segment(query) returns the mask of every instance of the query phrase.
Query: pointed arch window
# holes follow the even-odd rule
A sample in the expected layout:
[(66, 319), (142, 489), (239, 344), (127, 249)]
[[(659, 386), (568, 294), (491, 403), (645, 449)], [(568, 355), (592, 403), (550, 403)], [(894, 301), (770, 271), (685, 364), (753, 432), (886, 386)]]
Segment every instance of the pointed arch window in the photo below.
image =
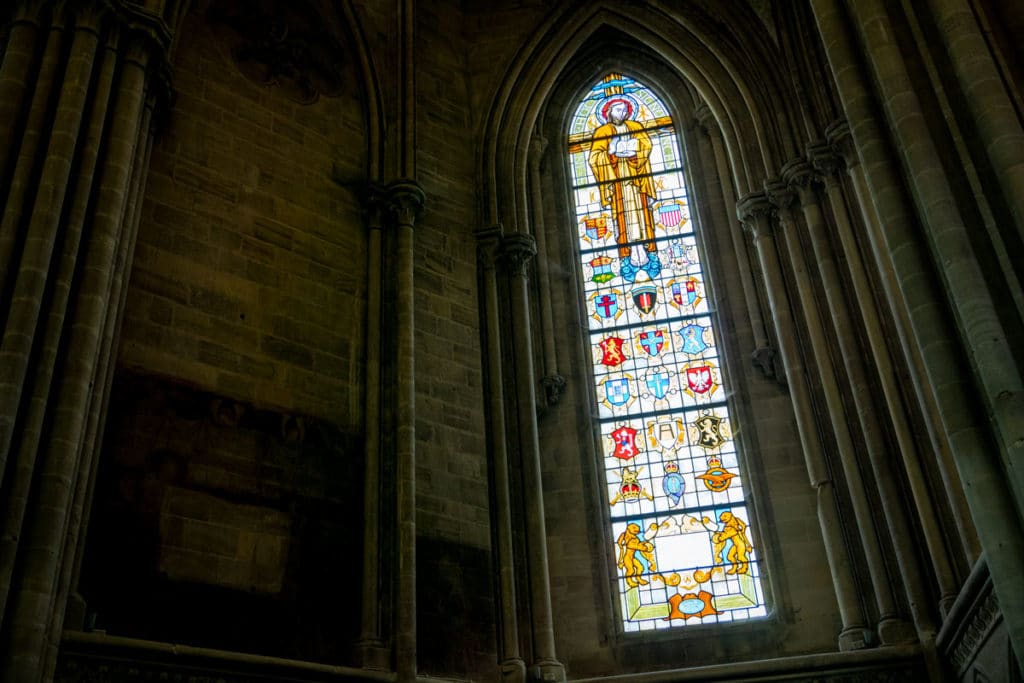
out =
[(752, 544), (752, 511), (746, 502), (744, 477), (734, 441), (713, 314), (697, 246), (679, 143), (669, 110), (650, 89), (633, 79), (613, 72), (594, 85), (579, 104), (570, 122), (568, 152), (578, 230), (584, 303), (587, 315), (601, 453), (610, 523), (609, 538), (616, 565), (615, 589), (624, 631), (642, 631), (749, 619), (766, 615), (758, 549)]

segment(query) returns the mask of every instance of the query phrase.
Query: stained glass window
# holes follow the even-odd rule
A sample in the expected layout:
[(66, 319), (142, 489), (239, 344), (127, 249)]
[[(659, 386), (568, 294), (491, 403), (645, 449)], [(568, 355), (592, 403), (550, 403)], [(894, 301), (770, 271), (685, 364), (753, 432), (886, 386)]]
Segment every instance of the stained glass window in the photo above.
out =
[(616, 588), (624, 631), (641, 631), (742, 620), (766, 615), (758, 551), (753, 542), (751, 511), (744, 497), (744, 476), (737, 458), (712, 313), (696, 242), (678, 142), (671, 117), (661, 100), (643, 84), (621, 74), (609, 74), (589, 91), (571, 119), (568, 143), (589, 334), (604, 474), (611, 523), (610, 540), (616, 566)]

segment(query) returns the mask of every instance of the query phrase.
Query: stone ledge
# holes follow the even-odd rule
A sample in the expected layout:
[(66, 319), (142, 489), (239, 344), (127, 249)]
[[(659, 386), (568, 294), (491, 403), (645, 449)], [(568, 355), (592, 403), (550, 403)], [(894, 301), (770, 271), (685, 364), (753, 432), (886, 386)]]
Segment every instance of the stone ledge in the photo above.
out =
[(741, 683), (786, 681), (796, 683), (880, 683), (927, 679), (920, 650), (916, 645), (901, 645), (867, 650), (814, 654), (662, 671), (608, 676), (574, 680), (573, 683), (650, 683), (727, 681)]
[(62, 683), (103, 681), (113, 683), (144, 681), (166, 681), (170, 683), (239, 683), (285, 681), (293, 682), (336, 681), (370, 681), (380, 683), (391, 683), (396, 680), (393, 673), (230, 651), (107, 635), (99, 632), (64, 631), (54, 681)]

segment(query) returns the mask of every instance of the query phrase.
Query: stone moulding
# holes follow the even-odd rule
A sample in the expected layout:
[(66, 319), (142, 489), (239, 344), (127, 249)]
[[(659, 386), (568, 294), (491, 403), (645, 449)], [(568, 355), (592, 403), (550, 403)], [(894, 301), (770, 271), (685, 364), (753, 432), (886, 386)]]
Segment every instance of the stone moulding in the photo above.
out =
[(983, 556), (976, 564), (947, 615), (936, 640), (938, 648), (952, 664), (959, 677), (969, 670), (988, 640), (1002, 621), (1001, 611), (985, 561)]

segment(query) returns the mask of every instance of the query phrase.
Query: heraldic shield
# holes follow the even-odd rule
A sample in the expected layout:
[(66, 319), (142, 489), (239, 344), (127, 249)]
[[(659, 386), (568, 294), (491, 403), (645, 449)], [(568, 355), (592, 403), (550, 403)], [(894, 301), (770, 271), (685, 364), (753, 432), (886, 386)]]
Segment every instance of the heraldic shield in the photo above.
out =
[(637, 444), (637, 430), (633, 428), (623, 425), (612, 431), (610, 436), (614, 446), (612, 455), (618, 459), (629, 460), (635, 457), (639, 452), (639, 448)]

